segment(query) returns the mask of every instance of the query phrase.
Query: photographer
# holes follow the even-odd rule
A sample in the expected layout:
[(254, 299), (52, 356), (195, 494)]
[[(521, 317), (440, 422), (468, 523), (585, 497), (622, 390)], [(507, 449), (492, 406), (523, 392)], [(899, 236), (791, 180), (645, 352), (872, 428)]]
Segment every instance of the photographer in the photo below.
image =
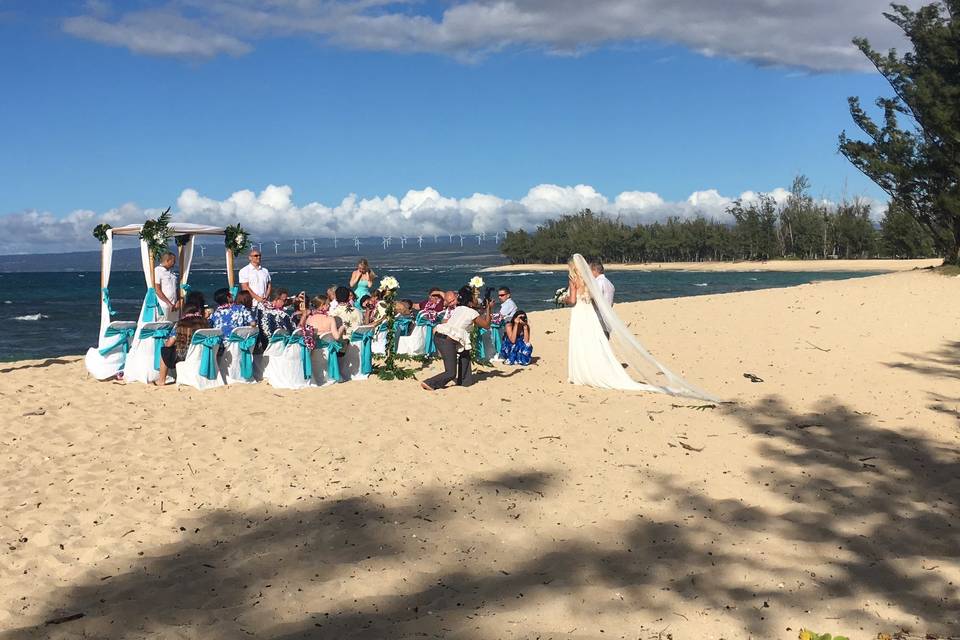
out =
[(490, 324), (492, 303), (488, 295), (483, 304), (484, 311), (482, 315), (475, 309), (479, 305), (473, 301), (473, 289), (465, 286), (458, 291), (457, 305), (447, 316), (444, 322), (435, 328), (435, 345), (443, 360), (444, 368), (443, 372), (421, 383), (423, 389), (431, 391), (441, 388), (451, 381), (460, 386), (470, 386), (473, 382), (471, 367), (471, 331), (474, 325), (483, 328), (489, 328)]
[(499, 356), (507, 365), (529, 365), (532, 358), (532, 346), (530, 342), (530, 327), (526, 312), (519, 310), (514, 315), (512, 321), (505, 326), (505, 335)]

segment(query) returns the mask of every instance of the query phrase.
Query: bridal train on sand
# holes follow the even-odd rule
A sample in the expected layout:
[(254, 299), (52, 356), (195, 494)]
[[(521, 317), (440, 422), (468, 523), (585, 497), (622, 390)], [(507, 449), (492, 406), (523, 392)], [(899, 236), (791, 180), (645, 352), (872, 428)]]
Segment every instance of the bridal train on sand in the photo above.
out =
[(574, 303), (571, 311), (568, 344), (568, 379), (570, 383), (607, 389), (648, 391), (718, 402), (717, 398), (701, 390), (670, 371), (652, 356), (633, 335), (605, 300), (586, 260), (579, 254), (575, 254), (569, 262), (570, 279), (567, 299)]

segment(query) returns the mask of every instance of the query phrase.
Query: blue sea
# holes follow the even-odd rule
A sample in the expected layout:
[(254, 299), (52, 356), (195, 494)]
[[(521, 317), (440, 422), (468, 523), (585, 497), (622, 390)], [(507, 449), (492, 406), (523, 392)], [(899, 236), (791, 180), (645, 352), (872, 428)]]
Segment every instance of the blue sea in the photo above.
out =
[[(99, 271), (84, 272), (0, 273), (0, 361), (7, 361), (79, 354), (96, 344), (99, 324)], [(743, 291), (792, 286), (818, 280), (832, 280), (860, 277), (874, 274), (861, 272), (821, 272), (817, 273), (765, 272), (730, 273), (665, 271), (650, 272), (630, 271), (607, 271), (616, 288), (618, 302), (623, 302)], [(559, 266), (554, 272), (482, 273), (488, 286), (509, 286), (520, 308), (529, 311), (553, 308), (553, 297), (557, 288), (567, 286), (566, 266)], [(476, 268), (455, 265), (439, 267), (402, 267), (379, 270), (382, 275), (394, 275), (400, 281), (400, 298), (422, 299), (430, 287), (459, 288), (478, 272)], [(349, 277), (350, 269), (313, 268), (271, 270), (275, 287), (284, 287), (293, 292), (304, 290), (311, 294), (323, 292), (331, 285), (345, 282)], [(110, 289), (117, 320), (135, 320), (146, 288), (141, 271), (120, 271), (111, 275)], [(212, 293), (227, 284), (225, 270), (195, 270), (191, 272), (191, 287), (205, 293), (208, 304), (213, 304)]]

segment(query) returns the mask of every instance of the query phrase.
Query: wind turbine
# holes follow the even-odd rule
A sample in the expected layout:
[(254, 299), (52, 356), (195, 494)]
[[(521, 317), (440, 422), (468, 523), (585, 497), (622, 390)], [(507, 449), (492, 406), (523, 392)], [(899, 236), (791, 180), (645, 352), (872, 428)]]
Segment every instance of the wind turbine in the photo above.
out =
[(338, 239), (336, 234), (334, 234), (333, 240), (334, 244), (334, 248), (337, 249), (338, 245)]
[(199, 245), (201, 253), (201, 257), (205, 257), (205, 245), (201, 244)]
[(435, 244), (438, 242), (438, 236), (439, 235), (435, 234), (433, 236)]
[(294, 243), (294, 251), (295, 255), (297, 252), (298, 242), (295, 238)]
[(453, 235), (452, 233), (447, 235), (449, 235), (449, 243), (452, 244)]
[(314, 240), (312, 240), (313, 252), (315, 255), (316, 253), (317, 242), (314, 238)]
[(499, 242), (499, 232), (496, 232), (494, 238), (494, 240), (495, 244)]
[(405, 245), (407, 241), (407, 237), (404, 235), (403, 235), (400, 237), (401, 249), (405, 248)]
[(461, 248), (464, 246), (464, 237), (463, 235), (459, 235), (460, 244)]
[(278, 255), (279, 251), (280, 242), (278, 241), (274, 241), (275, 247), (275, 255)]
[(357, 251), (359, 254), (359, 250), (361, 243), (358, 237), (355, 237), (354, 240), (354, 244)]
[(418, 247), (421, 248), (422, 248), (423, 242), (423, 237), (422, 235), (418, 235), (417, 239), (418, 241)]
[(389, 245), (389, 238), (383, 236), (382, 241), (382, 245), (384, 250), (386, 250)]
[(477, 234), (476, 237), (478, 241), (478, 245), (479, 247), (482, 243), (482, 240), (483, 238), (481, 234)]
[(257, 244), (258, 248), (258, 253), (259, 251), (262, 255), (262, 242), (258, 242)]

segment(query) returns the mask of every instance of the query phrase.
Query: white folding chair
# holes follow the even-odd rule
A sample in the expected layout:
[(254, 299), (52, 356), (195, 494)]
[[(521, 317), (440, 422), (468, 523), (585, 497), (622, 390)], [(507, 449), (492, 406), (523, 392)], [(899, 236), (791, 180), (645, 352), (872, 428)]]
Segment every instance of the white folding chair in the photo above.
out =
[[(134, 339), (124, 367), (124, 383), (153, 383), (159, 378), (160, 350), (167, 338), (173, 335), (174, 323), (165, 321), (145, 323), (141, 327)], [(172, 377), (168, 376), (168, 382), (173, 381)]]
[(177, 384), (190, 386), (201, 390), (218, 387), (224, 385), (218, 363), (218, 353), (222, 340), (222, 330), (217, 328), (199, 329), (194, 331), (191, 343), (184, 359), (176, 364)]
[(344, 348), (344, 355), (341, 360), (341, 375), (344, 380), (366, 380), (372, 372), (373, 343), (376, 338), (378, 326), (374, 325), (363, 325), (356, 328), (351, 335), (350, 340)]
[(297, 329), (291, 334), (281, 331), (276, 332), (271, 338), (264, 355), (265, 366), (263, 372), (263, 379), (275, 388), (290, 389), (297, 389), (316, 386), (313, 381), (312, 355), (303, 342), (303, 330)]
[(320, 386), (326, 386), (342, 382), (346, 380), (342, 370), (342, 364), (343, 356), (337, 355), (343, 352), (344, 347), (340, 342), (334, 339), (330, 333), (324, 333), (317, 337), (315, 348), (312, 353), (313, 365), (313, 382)]
[(220, 356), (220, 368), (226, 384), (243, 384), (256, 382), (255, 369), (255, 360), (253, 352), (259, 332), (255, 327), (237, 327), (232, 330), (231, 335), (224, 338), (224, 348)]
[(410, 334), (405, 336), (400, 336), (397, 343), (397, 353), (401, 355), (425, 355), (426, 351), (427, 331), (426, 327), (417, 325), (412, 327)]
[(111, 379), (124, 369), (130, 348), (135, 336), (137, 323), (133, 321), (115, 321), (108, 324), (98, 346), (89, 348), (85, 356), (85, 365), (88, 372), (95, 378), (99, 380)]

